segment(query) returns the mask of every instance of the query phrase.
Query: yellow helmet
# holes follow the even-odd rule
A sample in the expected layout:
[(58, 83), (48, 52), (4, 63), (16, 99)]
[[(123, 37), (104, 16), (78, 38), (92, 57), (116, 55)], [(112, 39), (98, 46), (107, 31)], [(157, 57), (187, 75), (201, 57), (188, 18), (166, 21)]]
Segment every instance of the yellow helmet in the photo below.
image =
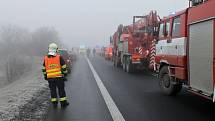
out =
[(58, 47), (57, 44), (53, 43), (51, 43), (50, 45), (49, 43), (48, 54), (49, 55), (53, 55), (53, 56), (57, 54)]

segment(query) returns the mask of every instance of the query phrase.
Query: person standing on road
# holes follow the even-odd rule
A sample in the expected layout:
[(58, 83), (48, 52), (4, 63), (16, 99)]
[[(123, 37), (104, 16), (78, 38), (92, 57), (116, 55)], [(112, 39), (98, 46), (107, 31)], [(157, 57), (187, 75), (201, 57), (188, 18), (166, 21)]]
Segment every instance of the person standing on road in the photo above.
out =
[(93, 52), (94, 57), (96, 53), (96, 49), (94, 47)]
[(87, 51), (87, 57), (89, 57), (91, 52), (90, 48), (88, 48)]
[[(44, 57), (43, 69), (42, 69), (44, 76), (45, 80), (47, 80), (48, 81), (51, 94), (51, 101), (55, 109), (57, 107), (58, 103), (59, 100), (62, 108), (63, 108), (69, 105), (68, 101), (67, 100), (65, 89), (64, 90), (65, 86), (64, 81), (66, 81), (67, 71), (66, 65), (65, 62), (62, 57), (58, 54), (57, 55), (57, 51), (58, 49), (57, 44), (53, 43), (52, 42), (49, 46), (48, 50), (48, 54)], [(58, 89), (59, 99), (58, 101), (57, 90)]]

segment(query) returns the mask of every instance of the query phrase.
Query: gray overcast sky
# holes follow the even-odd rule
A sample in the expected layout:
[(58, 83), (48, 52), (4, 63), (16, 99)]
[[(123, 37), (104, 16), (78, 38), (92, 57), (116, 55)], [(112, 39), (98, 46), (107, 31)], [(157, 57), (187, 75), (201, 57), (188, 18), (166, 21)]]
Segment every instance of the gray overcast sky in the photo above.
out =
[(0, 0), (0, 25), (5, 25), (9, 24), (16, 25), (30, 29), (34, 29), (43, 26), (51, 26), (55, 27), (58, 31), (62, 40), (67, 43), (75, 46), (79, 46), (81, 44), (86, 44), (91, 46), (96, 45), (102, 45), (109, 42), (109, 36), (116, 30), (117, 26), (121, 23), (126, 25), (132, 23), (132, 15), (140, 15), (147, 14), (151, 10), (157, 10), (160, 16), (164, 16), (169, 14), (169, 13), (184, 9), (188, 6), (188, 0), (76, 0), (14, 0)]

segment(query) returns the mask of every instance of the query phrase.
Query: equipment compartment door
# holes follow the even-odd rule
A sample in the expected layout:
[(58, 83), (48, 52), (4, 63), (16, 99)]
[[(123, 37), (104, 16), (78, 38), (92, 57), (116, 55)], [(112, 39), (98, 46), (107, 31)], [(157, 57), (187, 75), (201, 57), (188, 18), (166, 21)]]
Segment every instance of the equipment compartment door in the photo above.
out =
[(189, 26), (189, 72), (190, 86), (193, 88), (203, 91), (204, 93), (211, 94), (213, 93), (213, 20), (209, 21), (207, 21), (195, 24)]

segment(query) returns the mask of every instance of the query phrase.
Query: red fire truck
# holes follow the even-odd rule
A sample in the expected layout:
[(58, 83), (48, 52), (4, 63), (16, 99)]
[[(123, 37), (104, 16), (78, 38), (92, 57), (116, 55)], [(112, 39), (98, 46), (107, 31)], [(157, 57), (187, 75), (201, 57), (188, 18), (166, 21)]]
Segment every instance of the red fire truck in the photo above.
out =
[(156, 55), (155, 59), (156, 65), (156, 71), (158, 72), (159, 82), (161, 88), (164, 93), (168, 95), (174, 95), (178, 93), (181, 89), (183, 84), (190, 92), (215, 101), (214, 95), (215, 87), (214, 89), (215, 75), (215, 45), (215, 0), (190, 0), (190, 7), (185, 10), (173, 14), (161, 20), (159, 30), (159, 36), (156, 42)]
[[(132, 72), (137, 69), (152, 68), (155, 64), (155, 57), (154, 59), (155, 53), (155, 37), (157, 36), (158, 24), (158, 19), (157, 12), (155, 11), (151, 11), (149, 15), (143, 16), (134, 16), (133, 19), (133, 24), (126, 26), (120, 25), (115, 33), (112, 38), (113, 40), (113, 59), (114, 65), (118, 67), (122, 66), (125, 71), (128, 72)], [(138, 20), (136, 22), (136, 19), (140, 19)]]
[(106, 47), (105, 50), (105, 59), (108, 60), (112, 60), (113, 53), (113, 49), (112, 45), (110, 45)]

